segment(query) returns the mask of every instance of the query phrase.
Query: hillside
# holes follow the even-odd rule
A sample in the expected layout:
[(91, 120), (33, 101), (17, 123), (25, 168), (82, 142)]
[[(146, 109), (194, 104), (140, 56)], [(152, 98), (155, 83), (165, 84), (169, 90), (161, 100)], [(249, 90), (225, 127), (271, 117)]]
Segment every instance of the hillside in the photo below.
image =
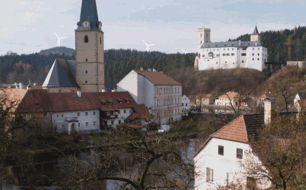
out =
[[(266, 31), (260, 33), (261, 37), (261, 41), (265, 44), (268, 49), (268, 62), (282, 62), (284, 63), (289, 60), (294, 61), (301, 60), (305, 60), (306, 46), (305, 47), (306, 41), (306, 27), (302, 27), (298, 26), (291, 30), (287, 29), (278, 31)], [(234, 39), (229, 39), (229, 41), (235, 40), (248, 41), (250, 40), (250, 34), (246, 34)]]
[(44, 50), (41, 50), (39, 53), (43, 55), (54, 54), (68, 54), (73, 55), (75, 54), (75, 50), (71, 48), (63, 47), (63, 46), (61, 47), (56, 47)]

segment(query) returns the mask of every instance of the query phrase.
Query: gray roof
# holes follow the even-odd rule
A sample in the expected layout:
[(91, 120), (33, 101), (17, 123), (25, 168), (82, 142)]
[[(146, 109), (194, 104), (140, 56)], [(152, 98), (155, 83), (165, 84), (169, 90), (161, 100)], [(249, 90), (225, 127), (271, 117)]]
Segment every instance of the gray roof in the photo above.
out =
[(78, 26), (82, 27), (82, 22), (86, 20), (90, 22), (90, 30), (99, 30), (99, 26), (100, 22), (98, 18), (97, 6), (96, 5), (96, 0), (82, 0), (82, 6), (81, 11), (80, 22), (78, 22)]
[(301, 100), (305, 100), (306, 98), (306, 92), (300, 92), (298, 93)]
[(253, 35), (258, 35), (259, 33), (256, 25), (255, 28), (252, 34)]
[(201, 48), (221, 48), (228, 47), (226, 48), (235, 47), (252, 47), (261, 46), (266, 47), (264, 43), (260, 41), (229, 41), (227, 42), (218, 42), (210, 43), (206, 43), (201, 46)]
[(74, 60), (56, 59), (55, 60), (42, 86), (45, 87), (79, 87), (75, 79), (75, 62)]

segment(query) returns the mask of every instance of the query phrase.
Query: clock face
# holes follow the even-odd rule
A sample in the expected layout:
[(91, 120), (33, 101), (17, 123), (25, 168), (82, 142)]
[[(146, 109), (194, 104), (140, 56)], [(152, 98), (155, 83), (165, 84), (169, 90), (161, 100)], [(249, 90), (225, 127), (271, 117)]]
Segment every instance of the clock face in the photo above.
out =
[(89, 21), (85, 21), (84, 20), (83, 25), (85, 28), (89, 28), (90, 24)]

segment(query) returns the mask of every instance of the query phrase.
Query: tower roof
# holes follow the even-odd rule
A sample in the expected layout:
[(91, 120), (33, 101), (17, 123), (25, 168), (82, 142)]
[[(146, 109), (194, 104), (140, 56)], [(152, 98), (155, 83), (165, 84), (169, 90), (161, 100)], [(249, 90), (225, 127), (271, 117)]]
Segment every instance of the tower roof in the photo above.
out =
[(96, 4), (96, 0), (82, 0), (82, 6), (81, 11), (80, 22), (78, 22), (78, 26), (81, 26), (83, 21), (87, 20), (88, 21), (89, 21), (91, 26), (90, 27), (91, 30), (98, 30), (98, 27), (100, 23), (98, 17), (97, 7)]
[(253, 35), (259, 35), (259, 33), (256, 25), (255, 28), (252, 34)]
[(55, 60), (43, 84), (43, 87), (79, 87), (75, 79), (75, 62), (70, 60), (69, 61), (62, 59), (55, 59)]

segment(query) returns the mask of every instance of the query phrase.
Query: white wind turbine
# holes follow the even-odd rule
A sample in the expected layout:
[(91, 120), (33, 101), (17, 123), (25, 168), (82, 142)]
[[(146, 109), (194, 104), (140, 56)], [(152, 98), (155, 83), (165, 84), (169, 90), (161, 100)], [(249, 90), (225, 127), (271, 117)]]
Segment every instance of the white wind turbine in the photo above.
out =
[(186, 54), (188, 54), (188, 52), (186, 52), (183, 48), (182, 51)]
[(60, 40), (62, 39), (69, 38), (67, 37), (62, 37), (60, 38), (54, 31), (54, 33), (58, 39), (57, 43), (57, 47), (58, 47), (62, 46), (60, 44)]
[(145, 44), (147, 47), (146, 48), (146, 52), (147, 50), (149, 53), (149, 50), (150, 52), (149, 47), (154, 45), (156, 44), (149, 44), (151, 45), (148, 44), (142, 39)]

